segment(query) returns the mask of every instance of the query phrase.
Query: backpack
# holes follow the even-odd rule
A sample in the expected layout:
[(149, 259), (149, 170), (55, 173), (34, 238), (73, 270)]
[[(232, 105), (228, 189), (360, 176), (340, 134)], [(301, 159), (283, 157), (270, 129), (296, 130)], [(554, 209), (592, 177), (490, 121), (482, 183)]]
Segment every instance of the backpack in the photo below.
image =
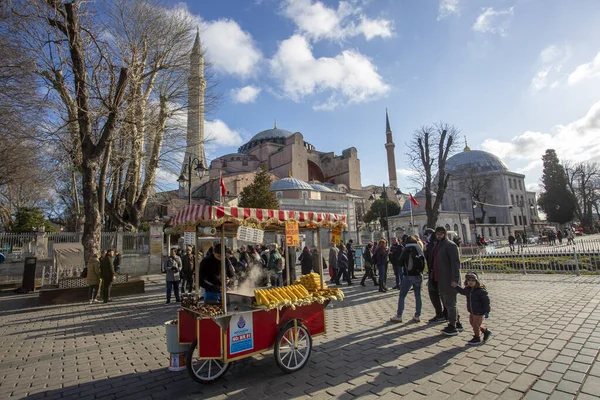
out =
[(410, 248), (409, 251), (409, 255), (407, 265), (407, 275), (417, 275), (421, 274), (424, 270), (425, 266), (424, 257), (418, 254), (417, 250)]
[(81, 278), (87, 278), (88, 272), (88, 271), (87, 267), (84, 267), (84, 268), (80, 275)]

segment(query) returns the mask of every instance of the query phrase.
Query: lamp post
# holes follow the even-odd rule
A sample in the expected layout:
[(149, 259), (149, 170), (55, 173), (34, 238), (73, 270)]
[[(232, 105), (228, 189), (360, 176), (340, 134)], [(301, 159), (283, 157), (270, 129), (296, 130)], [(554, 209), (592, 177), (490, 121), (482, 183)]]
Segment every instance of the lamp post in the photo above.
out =
[(475, 238), (474, 239), (476, 245), (477, 243), (477, 228), (476, 221), (475, 210), (477, 207), (477, 203), (474, 201), (472, 201), (472, 209), (474, 228), (474, 234)]
[[(192, 176), (192, 169), (196, 169), (195, 170), (198, 176), (201, 180), (204, 177), (207, 170), (202, 161), (197, 158), (192, 158), (192, 156), (189, 156), (188, 162), (184, 165), (183, 170), (179, 177), (177, 181), (181, 185), (187, 181), (188, 183), (188, 205), (191, 204), (191, 200), (192, 194), (191, 190)], [(187, 169), (187, 177), (183, 174)]]
[[(388, 198), (387, 194), (386, 185), (382, 183), (382, 192), (380, 198), (384, 198), (385, 212), (385, 219), (387, 227), (388, 241), (391, 241), (391, 233), (389, 224), (388, 205)], [(389, 185), (388, 188), (394, 189), (396, 197), (397, 197), (403, 193), (399, 189), (392, 185)], [(369, 197), (370, 202), (375, 200), (375, 194), (379, 188), (378, 186)]]

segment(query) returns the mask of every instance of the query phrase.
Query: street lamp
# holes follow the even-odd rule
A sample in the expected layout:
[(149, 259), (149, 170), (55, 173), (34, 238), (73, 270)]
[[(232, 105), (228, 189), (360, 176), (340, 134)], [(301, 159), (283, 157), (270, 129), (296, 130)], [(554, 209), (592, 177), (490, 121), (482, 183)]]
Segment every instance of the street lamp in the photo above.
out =
[[(191, 204), (192, 191), (191, 187), (192, 179), (192, 170), (193, 168), (200, 179), (204, 177), (207, 170), (202, 161), (197, 158), (192, 158), (192, 156), (189, 156), (188, 163), (184, 164), (183, 170), (179, 177), (177, 181), (181, 185), (187, 181), (188, 183), (188, 205)], [(183, 174), (187, 169), (187, 177)]]
[[(386, 185), (382, 183), (382, 192), (380, 198), (384, 198), (385, 210), (385, 219), (387, 227), (388, 235), (388, 241), (391, 241), (391, 236), (389, 223), (388, 206), (388, 198), (387, 194)], [(395, 190), (395, 194), (397, 198), (403, 193), (399, 189), (392, 185), (390, 185), (387, 187)], [(375, 200), (375, 195), (379, 187), (377, 187), (370, 196), (369, 198), (370, 202)]]
[(472, 209), (474, 228), (474, 232), (475, 238), (474, 240), (477, 245), (477, 230), (476, 221), (475, 210), (477, 207), (477, 203), (474, 201), (472, 201)]

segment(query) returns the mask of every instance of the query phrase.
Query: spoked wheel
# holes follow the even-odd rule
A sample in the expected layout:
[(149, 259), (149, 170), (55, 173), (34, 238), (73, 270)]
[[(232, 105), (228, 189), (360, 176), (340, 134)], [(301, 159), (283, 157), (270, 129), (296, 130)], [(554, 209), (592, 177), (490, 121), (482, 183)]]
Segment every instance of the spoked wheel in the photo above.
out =
[(226, 373), (231, 363), (220, 361), (222, 360), (209, 359), (203, 360), (198, 358), (196, 354), (197, 340), (196, 338), (190, 347), (186, 355), (186, 367), (189, 374), (192, 379), (199, 383), (206, 384), (213, 383)]
[(278, 334), (274, 347), (275, 360), (280, 369), (287, 373), (291, 373), (300, 370), (307, 364), (312, 348), (312, 340), (307, 328), (298, 322), (295, 328), (293, 320), (285, 326)]

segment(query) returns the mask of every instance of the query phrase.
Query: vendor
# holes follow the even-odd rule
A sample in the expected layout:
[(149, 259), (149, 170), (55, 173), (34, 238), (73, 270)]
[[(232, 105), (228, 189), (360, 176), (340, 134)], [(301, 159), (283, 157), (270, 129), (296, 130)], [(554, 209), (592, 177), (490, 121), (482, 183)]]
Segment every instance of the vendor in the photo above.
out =
[[(221, 289), (221, 244), (217, 244), (214, 248), (214, 251), (209, 255), (208, 255), (201, 261), (199, 269), (199, 286), (205, 289), (204, 302), (220, 301)], [(229, 268), (226, 264), (226, 274), (227, 284), (234, 275), (233, 268)]]

